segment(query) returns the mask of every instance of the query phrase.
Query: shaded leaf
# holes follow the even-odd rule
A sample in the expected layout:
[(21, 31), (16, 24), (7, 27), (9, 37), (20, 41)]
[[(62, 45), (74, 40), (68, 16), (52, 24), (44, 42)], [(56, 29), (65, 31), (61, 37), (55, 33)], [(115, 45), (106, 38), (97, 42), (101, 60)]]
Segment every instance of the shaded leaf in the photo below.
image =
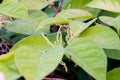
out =
[(49, 26), (55, 24), (68, 24), (69, 22), (69, 20), (65, 18), (55, 17), (49, 17), (51, 18), (47, 18), (40, 22), (39, 27), (35, 30), (38, 31), (44, 29), (48, 29)]
[[(17, 33), (25, 34), (32, 35), (36, 35), (41, 34), (42, 30), (35, 32), (39, 25), (39, 21), (40, 22), (46, 18), (48, 17), (44, 12), (36, 10), (30, 10), (29, 12), (29, 16), (30, 18), (26, 20), (17, 19), (17, 20), (10, 22), (5, 22), (5, 26), (4, 27), (9, 31)], [(47, 30), (49, 31), (48, 28)]]
[(107, 63), (106, 56), (104, 52), (95, 42), (88, 38), (80, 38), (73, 40), (66, 48), (66, 53), (67, 53), (66, 55), (72, 59), (77, 65), (83, 68), (83, 69), (97, 80), (106, 80), (106, 67)]
[(100, 16), (105, 16), (116, 17), (120, 14), (118, 13), (116, 13), (108, 11), (103, 10), (103, 11), (100, 12)]
[(52, 34), (47, 34), (46, 37), (54, 44), (55, 44), (57, 35), (56, 33), (50, 33)]
[(114, 59), (120, 60), (120, 50), (110, 49), (106, 49), (104, 50), (107, 56), (108, 57)]
[(120, 72), (120, 68), (116, 68), (108, 72), (107, 76), (107, 80), (120, 80), (120, 75), (119, 77)]

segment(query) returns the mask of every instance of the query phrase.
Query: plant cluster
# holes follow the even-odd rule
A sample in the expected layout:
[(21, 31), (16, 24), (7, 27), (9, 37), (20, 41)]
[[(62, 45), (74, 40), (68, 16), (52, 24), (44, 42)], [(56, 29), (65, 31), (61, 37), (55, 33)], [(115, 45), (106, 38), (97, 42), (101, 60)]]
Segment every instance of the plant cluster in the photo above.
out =
[[(120, 15), (120, 0), (3, 0), (0, 5), (0, 13), (1, 15), (0, 20), (0, 24), (1, 32), (8, 31), (5, 33), (1, 33), (5, 35), (0, 35), (1, 42), (0, 47), (0, 80), (13, 80), (17, 79), (22, 76), (27, 80), (37, 80), (48, 79), (44, 78), (52, 72), (60, 66), (64, 67), (64, 71), (69, 72), (68, 65), (69, 61), (73, 63), (69, 65), (74, 65), (74, 71), (76, 67), (83, 68), (83, 73), (87, 72), (87, 80), (120, 80), (120, 67), (116, 68), (107, 72), (108, 68), (108, 57), (116, 60), (120, 60), (120, 24), (119, 22), (120, 18), (119, 13)], [(76, 79), (85, 80), (85, 78), (80, 76)], [(81, 76), (81, 72), (77, 72), (77, 77), (80, 73)], [(70, 80), (75, 79), (74, 77)], [(5, 36), (7, 34), (7, 39)], [(67, 64), (66, 59), (68, 62)]]

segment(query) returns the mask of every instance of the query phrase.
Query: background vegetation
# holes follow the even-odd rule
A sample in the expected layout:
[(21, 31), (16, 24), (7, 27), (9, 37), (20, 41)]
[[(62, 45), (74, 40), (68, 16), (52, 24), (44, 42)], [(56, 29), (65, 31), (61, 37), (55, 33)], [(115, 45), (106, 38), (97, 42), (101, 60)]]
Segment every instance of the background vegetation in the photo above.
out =
[(119, 22), (120, 18), (119, 13), (120, 15), (120, 0), (0, 0), (0, 46), (0, 80), (43, 80), (41, 79), (48, 80), (105, 80), (120, 80), (120, 67), (119, 69), (120, 63), (120, 24)]

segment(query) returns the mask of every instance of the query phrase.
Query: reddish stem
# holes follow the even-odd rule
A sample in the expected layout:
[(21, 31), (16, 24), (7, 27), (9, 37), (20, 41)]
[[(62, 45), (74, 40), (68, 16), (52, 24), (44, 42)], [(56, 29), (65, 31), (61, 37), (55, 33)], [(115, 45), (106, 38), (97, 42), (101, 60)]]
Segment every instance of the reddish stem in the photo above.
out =
[(56, 6), (53, 4), (51, 5), (55, 12), (55, 14), (58, 12)]
[(57, 7), (57, 12), (59, 12), (61, 8), (62, 4), (64, 0), (60, 0), (58, 8)]
[(56, 11), (55, 16), (60, 12), (61, 7), (64, 0), (60, 0), (59, 5), (57, 9), (57, 13)]
[(60, 0), (58, 7), (56, 7), (54, 3), (51, 2), (53, 1), (49, 0), (52, 4), (50, 4), (54, 10), (55, 11), (55, 15), (53, 16), (56, 16), (59, 12), (61, 8), (62, 4), (64, 0)]

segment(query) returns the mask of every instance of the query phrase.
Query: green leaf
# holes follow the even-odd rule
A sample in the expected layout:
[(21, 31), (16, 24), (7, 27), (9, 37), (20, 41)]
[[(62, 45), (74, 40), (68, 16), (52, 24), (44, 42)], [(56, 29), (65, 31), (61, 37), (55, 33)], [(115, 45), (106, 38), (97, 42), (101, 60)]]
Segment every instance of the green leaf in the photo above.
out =
[(38, 31), (44, 29), (48, 29), (49, 26), (55, 24), (68, 24), (69, 22), (69, 20), (65, 18), (55, 17), (49, 17), (51, 18), (47, 18), (40, 22), (39, 27), (35, 30)]
[(14, 1), (12, 2), (18, 2), (18, 0), (3, 0), (3, 2), (7, 2), (12, 1), (10, 2)]
[(100, 10), (87, 7), (86, 4), (87, 4), (91, 1), (93, 0), (84, 0), (86, 1), (82, 0), (64, 0), (63, 5), (62, 3), (62, 8), (66, 9), (70, 8), (71, 9), (80, 9), (85, 10), (93, 14), (93, 16), (97, 17), (100, 11)]
[(120, 60), (120, 50), (110, 49), (106, 49), (104, 50), (107, 56), (108, 57), (114, 59)]
[(3, 1), (2, 5), (1, 3), (0, 6), (0, 13), (4, 15), (16, 18), (27, 19), (28, 18), (28, 14), (27, 11), (21, 3), (19, 3), (16, 1), (6, 0), (8, 1)]
[(57, 34), (55, 33), (50, 33), (52, 34), (47, 34), (46, 36), (54, 45), (55, 43), (57, 38)]
[(116, 68), (108, 72), (107, 76), (107, 80), (120, 80), (120, 74), (119, 76), (120, 72), (120, 68)]
[(100, 12), (100, 16), (105, 16), (116, 17), (120, 14), (118, 13), (111, 12), (109, 11), (104, 11), (106, 10)]
[(101, 16), (99, 19), (104, 23), (105, 23), (116, 28), (118, 33), (119, 33), (120, 27), (120, 22), (119, 24), (120, 16), (117, 16), (116, 18), (105, 16)]
[[(62, 59), (64, 52), (64, 50), (62, 46), (55, 46), (51, 47), (49, 43), (44, 37), (40, 36), (30, 36), (26, 38), (25, 38), (20, 41), (13, 47), (11, 51), (14, 51), (15, 53), (15, 59), (16, 65), (21, 74), (23, 74), (23, 75), (26, 79), (27, 80), (40, 80), (42, 79), (55, 69), (58, 65)], [(49, 69), (48, 67), (49, 65)]]
[(81, 26), (85, 25), (85, 23), (79, 20), (72, 20), (72, 22), (71, 20), (69, 24), (72, 31), (73, 32), (79, 31), (78, 30), (80, 27), (81, 29)]
[[(47, 42), (45, 38), (43, 36), (35, 35), (36, 36), (31, 36), (24, 38), (18, 42), (12, 47), (10, 51), (14, 51), (21, 46), (33, 46), (36, 47), (34, 46), (38, 47), (40, 51), (43, 50), (43, 51), (48, 49), (52, 46), (48, 43), (50, 42)], [(40, 44), (40, 45), (39, 46), (39, 44)], [(36, 46), (36, 45), (37, 45), (38, 46)]]
[(38, 10), (42, 9), (48, 5), (48, 2), (45, 0), (20, 0), (21, 3), (24, 4), (27, 9), (38, 9)]
[(2, 76), (5, 77), (5, 80), (14, 80), (20, 77), (21, 76), (17, 69), (16, 70), (14, 59), (14, 54), (15, 53), (11, 52), (4, 55), (1, 55), (0, 58), (0, 73), (4, 75)]
[(106, 26), (93, 26), (84, 31), (81, 35), (81, 37), (88, 37), (92, 39), (96, 42), (102, 47), (108, 49), (120, 49), (120, 41), (118, 35), (117, 36), (116, 32), (113, 31), (113, 30)]
[(29, 12), (29, 16), (30, 18), (26, 20), (17, 19), (17, 20), (11, 22), (7, 22), (3, 23), (6, 25), (4, 27), (9, 31), (17, 33), (25, 34), (32, 35), (37, 35), (42, 34), (40, 33), (45, 31), (40, 30), (36, 32), (35, 32), (38, 27), (40, 22), (45, 19), (49, 17), (44, 13), (44, 12), (36, 10), (30, 10)]
[(107, 16), (100, 16), (99, 18), (102, 22), (107, 24), (111, 26), (113, 26), (114, 22), (114, 20), (115, 18)]
[(94, 8), (96, 8), (110, 11), (120, 13), (120, 0), (92, 0), (87, 6)]
[(14, 54), (15, 53), (11, 52), (0, 56), (0, 62), (5, 62), (14, 58)]
[(77, 9), (66, 9), (68, 10), (63, 10), (56, 15), (56, 17), (63, 18), (71, 19), (82, 18), (92, 18), (93, 17), (92, 14), (91, 14), (88, 12), (83, 10)]
[(66, 53), (67, 53), (66, 55), (72, 59), (76, 64), (83, 68), (83, 69), (97, 80), (106, 80), (106, 69), (107, 63), (106, 56), (103, 50), (92, 40), (88, 38), (78, 38), (74, 40), (66, 47)]
[(89, 27), (92, 23), (96, 21), (96, 19), (94, 19), (86, 23), (84, 23), (78, 20), (74, 20), (69, 23), (71, 24), (69, 24), (71, 29), (74, 34), (72, 35), (77, 36), (79, 36), (79, 34)]

